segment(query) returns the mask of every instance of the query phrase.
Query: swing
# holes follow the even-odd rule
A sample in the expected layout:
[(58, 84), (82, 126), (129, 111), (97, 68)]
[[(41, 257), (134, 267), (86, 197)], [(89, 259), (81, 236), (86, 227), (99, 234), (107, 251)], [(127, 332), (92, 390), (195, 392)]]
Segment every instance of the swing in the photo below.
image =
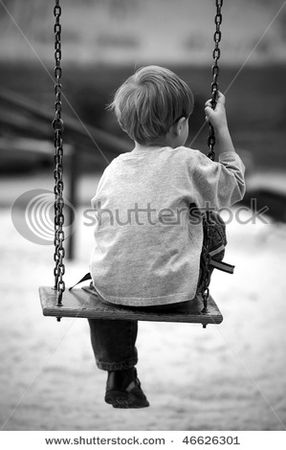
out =
[[(55, 316), (59, 322), (62, 317), (74, 317), (94, 319), (133, 320), (169, 322), (201, 323), (205, 329), (207, 324), (218, 324), (222, 322), (223, 317), (214, 300), (209, 294), (208, 285), (210, 281), (210, 276), (206, 277), (207, 281), (202, 290), (192, 301), (179, 305), (174, 309), (159, 312), (151, 309), (149, 311), (118, 305), (109, 304), (101, 300), (92, 286), (73, 290), (66, 290), (63, 276), (65, 272), (64, 257), (65, 253), (64, 246), (64, 233), (63, 229), (64, 219), (63, 209), (64, 205), (63, 192), (63, 123), (61, 115), (61, 95), (62, 91), (61, 82), (62, 71), (61, 66), (61, 26), (60, 22), (61, 12), (60, 0), (55, 0), (54, 14), (55, 18), (54, 32), (55, 36), (55, 114), (53, 122), (55, 152), (54, 157), (55, 161), (54, 178), (55, 182), (54, 191), (55, 195), (54, 208), (55, 215), (54, 220), (55, 235), (54, 240), (55, 247), (54, 256), (55, 266), (54, 270), (55, 282), (54, 287), (40, 287), (39, 290), (41, 303), (44, 316)], [(218, 61), (220, 54), (219, 44), (221, 40), (220, 26), (222, 21), (221, 11), (223, 0), (216, 0), (216, 11), (215, 20), (216, 30), (214, 34), (215, 46), (213, 52), (212, 81), (211, 85), (212, 103), (213, 109), (216, 104), (218, 85), (217, 81), (219, 72)], [(215, 139), (213, 127), (209, 125), (208, 147), (209, 151), (208, 156), (212, 161), (215, 157), (214, 147)], [(83, 281), (88, 277), (84, 277)]]

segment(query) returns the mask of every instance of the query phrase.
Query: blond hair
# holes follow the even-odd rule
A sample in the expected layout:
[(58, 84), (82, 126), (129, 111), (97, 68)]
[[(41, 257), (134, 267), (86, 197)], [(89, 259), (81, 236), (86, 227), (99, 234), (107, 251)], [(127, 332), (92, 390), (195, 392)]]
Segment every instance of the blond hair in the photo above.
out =
[(109, 106), (114, 111), (120, 126), (133, 140), (141, 144), (148, 144), (155, 143), (157, 139), (166, 135), (172, 125), (182, 117), (189, 117), (193, 109), (193, 95), (188, 85), (173, 72), (165, 68), (151, 65), (139, 69), (122, 84), (116, 92), (113, 101)]

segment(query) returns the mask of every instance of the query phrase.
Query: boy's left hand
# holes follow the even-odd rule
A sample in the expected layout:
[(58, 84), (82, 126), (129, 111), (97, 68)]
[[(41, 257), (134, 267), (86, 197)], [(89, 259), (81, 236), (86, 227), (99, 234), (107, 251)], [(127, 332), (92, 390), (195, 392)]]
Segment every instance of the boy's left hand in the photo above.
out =
[(223, 128), (227, 127), (227, 123), (225, 107), (225, 96), (220, 92), (218, 92), (218, 95), (217, 102), (214, 110), (212, 107), (212, 100), (210, 99), (206, 101), (205, 106), (205, 110), (206, 120), (210, 122), (214, 129), (218, 131)]

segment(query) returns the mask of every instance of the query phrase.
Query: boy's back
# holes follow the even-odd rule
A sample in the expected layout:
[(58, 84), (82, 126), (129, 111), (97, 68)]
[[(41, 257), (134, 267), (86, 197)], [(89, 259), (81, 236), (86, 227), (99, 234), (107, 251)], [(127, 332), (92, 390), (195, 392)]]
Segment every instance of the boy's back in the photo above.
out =
[(243, 194), (244, 186), (243, 172), (244, 167), (236, 152), (225, 152), (220, 155), (220, 164), (211, 161), (199, 151), (181, 146), (176, 148), (155, 146), (149, 147), (135, 148), (132, 152), (121, 155), (108, 166), (100, 180), (96, 195), (93, 199), (93, 206), (97, 212), (97, 222), (95, 232), (95, 242), (90, 268), (94, 284), (99, 293), (105, 300), (124, 305), (143, 306), (175, 303), (190, 300), (195, 296), (199, 274), (200, 253), (202, 248), (203, 233), (200, 214), (193, 215), (190, 221), (189, 211), (190, 205), (194, 204), (203, 212), (206, 207), (216, 209), (229, 206), (239, 200)]

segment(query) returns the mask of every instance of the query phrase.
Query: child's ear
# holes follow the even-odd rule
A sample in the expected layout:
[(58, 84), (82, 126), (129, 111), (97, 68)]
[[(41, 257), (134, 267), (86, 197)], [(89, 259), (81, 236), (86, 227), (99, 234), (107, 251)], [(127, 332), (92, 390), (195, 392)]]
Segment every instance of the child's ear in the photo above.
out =
[(174, 130), (176, 135), (180, 135), (184, 129), (185, 125), (186, 125), (186, 121), (189, 119), (183, 116), (176, 122), (175, 127), (174, 125), (175, 130)]

